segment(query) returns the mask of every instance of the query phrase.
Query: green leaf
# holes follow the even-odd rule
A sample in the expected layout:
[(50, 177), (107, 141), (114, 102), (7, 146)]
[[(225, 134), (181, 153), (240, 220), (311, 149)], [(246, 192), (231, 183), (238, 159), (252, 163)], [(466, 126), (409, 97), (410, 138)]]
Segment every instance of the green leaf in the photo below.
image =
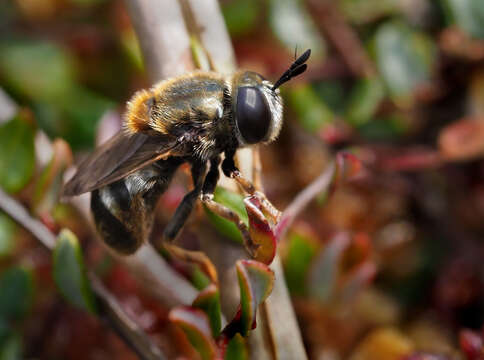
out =
[(365, 24), (376, 20), (385, 16), (392, 15), (398, 13), (400, 8), (398, 0), (341, 0), (339, 4), (344, 15), (351, 23), (358, 24)]
[(3, 343), (0, 346), (0, 360), (22, 360), (22, 340), (20, 334), (14, 333), (5, 339)]
[(30, 308), (33, 300), (33, 280), (32, 273), (27, 269), (19, 267), (12, 267), (7, 270), (1, 275), (0, 282), (0, 319), (8, 320), (17, 320), (23, 318)]
[(229, 342), (225, 351), (224, 360), (248, 360), (249, 358), (248, 352), (245, 339), (239, 334), (236, 334)]
[(300, 123), (304, 129), (312, 133), (318, 132), (324, 125), (331, 124), (335, 117), (333, 113), (310, 85), (298, 85), (290, 88), (287, 92), (287, 98), (290, 106), (297, 114)]
[(32, 177), (35, 165), (34, 142), (34, 128), (24, 115), (19, 114), (15, 118), (0, 126), (0, 186), (8, 192), (16, 192), (22, 189), (29, 181)]
[(306, 9), (302, 0), (270, 0), (269, 21), (273, 32), (286, 48), (292, 53), (296, 47), (303, 51), (308, 48), (312, 49), (312, 58), (324, 57), (326, 51), (326, 47), (324, 39), (319, 33), (310, 15)]
[(38, 120), (39, 126), (52, 138), (61, 137), (68, 141), (74, 150), (93, 146), (97, 124), (104, 113), (114, 106), (111, 101), (82, 87), (75, 85), (67, 90), (53, 101), (45, 102), (36, 102), (33, 108)]
[(346, 113), (346, 118), (347, 122), (354, 126), (358, 126), (367, 123), (374, 115), (378, 109), (378, 107), (385, 96), (385, 91), (382, 81), (377, 77), (368, 77), (366, 78), (359, 79), (354, 88), (352, 89)]
[[(248, 216), (245, 210), (243, 196), (237, 193), (218, 186), (214, 193), (214, 201), (215, 201), (226, 206), (238, 215), (244, 223), (248, 224)], [(243, 243), (242, 237), (238, 229), (235, 224), (215, 214), (205, 207), (206, 212), (209, 219), (216, 229), (223, 235), (239, 243)]]
[(67, 229), (63, 229), (59, 235), (53, 255), (53, 273), (54, 279), (59, 290), (69, 303), (95, 314), (95, 303), (93, 294), (88, 281), (83, 259), (82, 251), (75, 235)]
[(8, 216), (2, 212), (0, 212), (0, 259), (4, 256), (9, 255), (12, 251), (14, 247), (14, 240), (16, 229), (16, 225), (14, 221)]
[(178, 307), (171, 310), (169, 314), (169, 319), (183, 330), (189, 341), (198, 352), (203, 360), (212, 360), (215, 358), (216, 350), (216, 346), (214, 340), (211, 335), (209, 320), (206, 314), (201, 310), (195, 309), (188, 307)]
[(211, 284), (201, 291), (193, 303), (193, 307), (197, 308), (205, 312), (209, 319), (212, 335), (215, 339), (220, 334), (221, 326), (221, 315), (220, 296), (218, 288), (215, 284)]
[(0, 43), (0, 73), (7, 86), (19, 95), (32, 99), (41, 100), (54, 100), (70, 88), (74, 80), (74, 72), (72, 60), (68, 54), (56, 44), (50, 42), (25, 40), (17, 40)]
[(456, 25), (469, 34), (474, 37), (484, 39), (484, 7), (481, 0), (440, 0), (445, 11), (448, 23)]
[(311, 263), (319, 246), (317, 242), (312, 238), (296, 232), (292, 232), (288, 238), (288, 242), (287, 255), (283, 261), (286, 283), (292, 295), (302, 295), (306, 294), (306, 280)]
[(372, 43), (372, 48), (378, 68), (395, 103), (402, 107), (406, 107), (411, 106), (413, 99), (413, 93), (419, 85), (422, 85), (430, 79), (434, 67), (436, 56), (436, 49), (434, 44), (430, 38), (423, 33), (414, 30), (404, 23), (396, 21), (392, 21), (381, 25), (376, 32), (374, 39)]
[(232, 36), (239, 36), (250, 32), (253, 30), (259, 14), (261, 10), (261, 2), (257, 0), (235, 0), (222, 3), (222, 10), (228, 30)]
[(201, 290), (205, 289), (207, 286), (211, 284), (211, 280), (198, 266), (194, 266), (194, 268), (191, 274), (191, 281), (193, 285), (194, 285), (196, 289)]
[(401, 114), (397, 112), (381, 118), (377, 118), (373, 121), (363, 124), (358, 127), (358, 131), (361, 136), (368, 140), (373, 141), (386, 141), (398, 138), (405, 134), (408, 129), (407, 119), (404, 114)]
[(3, 342), (10, 332), (10, 326), (7, 320), (2, 318), (0, 318), (0, 349), (1, 347)]
[(259, 262), (252, 260), (240, 260), (236, 262), (236, 267), (240, 290), (241, 307), (240, 320), (240, 328), (239, 330), (243, 336), (247, 335), (248, 331), (254, 327), (256, 316), (256, 311), (259, 305), (268, 297), (272, 290), (274, 282), (274, 274), (269, 267)]
[(121, 44), (123, 49), (125, 53), (137, 70), (142, 71), (144, 70), (144, 65), (143, 58), (140, 47), (139, 42), (134, 31), (132, 27), (129, 27), (121, 31), (120, 38)]

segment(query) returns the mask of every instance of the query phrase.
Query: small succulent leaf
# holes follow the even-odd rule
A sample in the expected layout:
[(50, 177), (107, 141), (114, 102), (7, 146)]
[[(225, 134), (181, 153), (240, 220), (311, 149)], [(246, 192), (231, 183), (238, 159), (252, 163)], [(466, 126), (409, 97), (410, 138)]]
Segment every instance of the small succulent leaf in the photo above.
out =
[(482, 157), (484, 154), (484, 117), (469, 117), (454, 122), (444, 127), (440, 132), (438, 140), (440, 152), (445, 159), (455, 161), (462, 160), (466, 160), (478, 157)]
[(388, 16), (395, 15), (402, 11), (397, 0), (341, 0), (339, 3), (342, 12), (348, 20), (350, 22), (357, 25), (366, 24)]
[(436, 50), (435, 45), (429, 37), (424, 33), (415, 30), (405, 23), (397, 21), (391, 21), (381, 25), (377, 30), (372, 44), (372, 48), (377, 66), (393, 100), (399, 107), (406, 108), (412, 105), (415, 91), (430, 80), (436, 59)]
[(33, 201), (34, 212), (38, 214), (50, 213), (51, 211), (58, 202), (58, 198), (62, 187), (64, 170), (72, 164), (73, 158), (69, 145), (63, 139), (57, 139), (52, 143), (53, 153), (52, 158), (41, 174), (35, 186)]
[(309, 85), (304, 85), (300, 84), (292, 87), (287, 92), (288, 101), (291, 107), (298, 114), (298, 120), (303, 128), (307, 131), (313, 133), (318, 133), (321, 129), (334, 123), (335, 115), (329, 107), (317, 93), (313, 87)]
[(225, 352), (223, 359), (226, 360), (248, 360), (249, 358), (246, 342), (244, 338), (240, 334), (236, 334), (228, 343), (226, 347)]
[(17, 94), (31, 99), (52, 100), (60, 96), (74, 84), (74, 65), (70, 56), (60, 47), (52, 42), (24, 40), (18, 40), (16, 41), (6, 41), (0, 42), (0, 53), (2, 53), (0, 60), (0, 73), (8, 86)]
[(208, 286), (212, 283), (212, 281), (208, 275), (203, 271), (201, 270), (199, 266), (194, 266), (190, 277), (191, 282), (196, 289), (201, 290), (205, 289)]
[[(218, 186), (214, 193), (214, 201), (226, 206), (233, 211), (247, 224), (248, 220), (247, 214), (244, 207), (244, 198), (239, 194), (219, 186)], [(217, 215), (205, 207), (206, 212), (209, 219), (216, 229), (223, 235), (241, 244), (243, 243), (243, 239), (236, 225), (230, 221), (223, 218)]]
[(316, 256), (311, 268), (309, 275), (309, 288), (312, 295), (323, 301), (329, 301), (336, 287), (336, 281), (339, 274), (339, 266), (344, 252), (350, 245), (350, 236), (346, 233), (339, 233), (331, 239), (325, 247), (321, 249), (320, 254)]
[(214, 339), (212, 338), (209, 319), (207, 315), (201, 310), (185, 306), (181, 307), (177, 307), (171, 310), (169, 314), (169, 319), (180, 327), (183, 331), (191, 344), (200, 355), (203, 360), (214, 360), (216, 353), (216, 345)]
[(277, 245), (275, 236), (271, 227), (268, 221), (260, 209), (260, 205), (258, 199), (254, 196), (250, 196), (244, 199), (244, 202), (248, 216), (249, 222), (249, 234), (254, 244), (258, 246), (254, 254), (254, 259), (268, 265), (271, 263), (275, 255)]
[(0, 360), (22, 360), (22, 339), (20, 333), (13, 333), (6, 338), (5, 338), (2, 344), (0, 344)]
[(76, 236), (70, 230), (64, 229), (59, 234), (56, 246), (53, 253), (53, 276), (59, 290), (68, 302), (76, 306), (92, 313), (96, 313), (95, 300), (86, 273), (82, 252)]
[(2, 148), (0, 152), (0, 185), (5, 191), (13, 193), (22, 189), (32, 177), (35, 165), (34, 142), (34, 127), (27, 113), (20, 112), (15, 118), (0, 126), (0, 144), (2, 144)]
[(144, 71), (144, 64), (142, 56), (138, 39), (132, 27), (126, 27), (120, 31), (120, 37), (122, 49), (136, 69), (140, 71)]
[(288, 237), (287, 242), (287, 251), (282, 251), (285, 255), (283, 259), (285, 278), (290, 292), (294, 295), (304, 295), (306, 292), (306, 280), (311, 263), (315, 256), (320, 245), (318, 241), (309, 235), (298, 232), (291, 232)]
[(272, 290), (274, 282), (274, 273), (269, 267), (259, 262), (252, 260), (241, 260), (236, 263), (236, 267), (240, 290), (241, 305), (240, 312), (240, 332), (244, 337), (250, 329), (252, 329), (255, 323), (255, 317), (257, 308), (268, 296)]
[(221, 2), (222, 10), (229, 33), (234, 37), (248, 33), (250, 33), (256, 26), (255, 24), (258, 18), (258, 16), (263, 6), (258, 0), (236, 0), (222, 3)]
[(274, 34), (291, 53), (297, 46), (302, 49), (311, 48), (314, 57), (324, 57), (326, 50), (325, 40), (319, 33), (311, 16), (304, 5), (303, 1), (297, 0), (270, 0), (269, 19), (270, 25)]
[(336, 154), (336, 167), (331, 186), (330, 192), (343, 183), (352, 179), (358, 175), (362, 169), (363, 166), (360, 160), (353, 154), (346, 152), (340, 152)]
[(470, 35), (477, 38), (484, 39), (484, 27), (482, 20), (484, 17), (484, 10), (482, 7), (482, 2), (479, 0), (440, 0), (444, 8), (448, 22), (456, 25)]
[(350, 97), (345, 116), (347, 122), (354, 126), (360, 126), (370, 121), (377, 111), (380, 104), (385, 96), (385, 89), (381, 79), (376, 76), (370, 76), (372, 77), (360, 78), (351, 92)]
[(30, 308), (33, 300), (34, 284), (33, 276), (30, 270), (20, 267), (12, 267), (3, 272), (0, 279), (0, 318), (6, 321), (13, 320), (17, 320), (23, 318)]
[(215, 338), (219, 336), (221, 329), (221, 313), (220, 296), (218, 288), (215, 284), (210, 284), (203, 290), (199, 294), (193, 303), (193, 307), (197, 308), (205, 312), (209, 319), (213, 338)]
[(0, 259), (5, 256), (10, 254), (14, 248), (14, 244), (16, 229), (16, 224), (12, 219), (2, 212), (0, 212)]

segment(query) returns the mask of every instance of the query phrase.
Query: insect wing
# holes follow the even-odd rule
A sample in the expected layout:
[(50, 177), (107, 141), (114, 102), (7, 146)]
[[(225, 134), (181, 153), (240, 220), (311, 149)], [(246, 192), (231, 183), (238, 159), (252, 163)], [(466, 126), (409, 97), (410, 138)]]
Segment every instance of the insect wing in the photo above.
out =
[(175, 142), (172, 137), (154, 136), (150, 136), (141, 133), (129, 134), (120, 131), (104, 144), (98, 148), (83, 162), (79, 166), (75, 175), (64, 187), (63, 192), (63, 196), (73, 196), (92, 191), (98, 188), (105, 186), (126, 176), (158, 160), (171, 156), (175, 148)]

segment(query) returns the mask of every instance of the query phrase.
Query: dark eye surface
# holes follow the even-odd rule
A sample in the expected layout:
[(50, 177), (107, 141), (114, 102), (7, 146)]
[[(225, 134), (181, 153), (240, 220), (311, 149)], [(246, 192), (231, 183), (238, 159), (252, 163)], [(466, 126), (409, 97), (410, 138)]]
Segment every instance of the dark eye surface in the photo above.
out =
[(270, 108), (269, 107), (262, 92), (257, 88), (253, 87), (241, 87), (238, 91), (237, 97), (236, 116), (237, 125), (240, 132), (246, 143), (251, 144), (259, 142), (265, 138), (269, 129), (271, 118)]

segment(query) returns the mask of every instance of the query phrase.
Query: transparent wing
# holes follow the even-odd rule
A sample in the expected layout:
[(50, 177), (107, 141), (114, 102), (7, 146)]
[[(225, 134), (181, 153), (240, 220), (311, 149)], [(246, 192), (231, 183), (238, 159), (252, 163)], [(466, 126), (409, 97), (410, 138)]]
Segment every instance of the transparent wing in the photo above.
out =
[(84, 161), (79, 166), (76, 173), (73, 177), (63, 188), (63, 196), (73, 196), (92, 191), (116, 181), (158, 160), (165, 159), (176, 154), (176, 142), (173, 137), (163, 136), (149, 136), (141, 133), (129, 134), (120, 131), (109, 140), (98, 148)]

